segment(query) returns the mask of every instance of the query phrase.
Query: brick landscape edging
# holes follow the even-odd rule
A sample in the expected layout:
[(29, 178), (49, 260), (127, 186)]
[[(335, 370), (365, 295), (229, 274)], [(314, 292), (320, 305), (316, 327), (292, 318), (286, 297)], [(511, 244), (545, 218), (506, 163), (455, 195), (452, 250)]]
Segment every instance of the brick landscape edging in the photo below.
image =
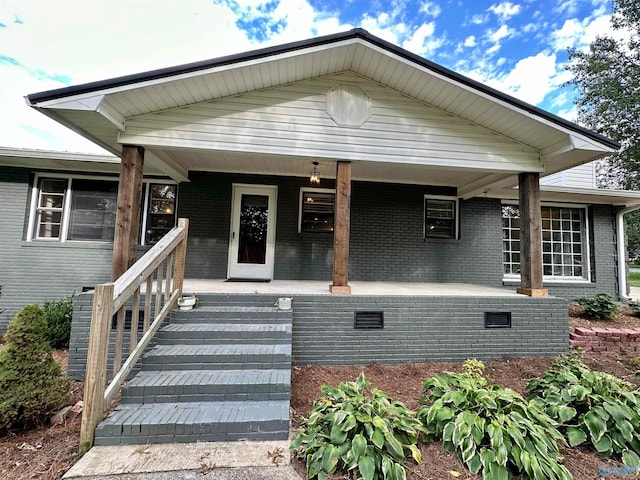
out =
[(576, 327), (570, 333), (570, 346), (579, 347), (585, 351), (594, 352), (619, 352), (623, 350), (630, 352), (640, 352), (640, 329), (625, 329), (592, 327), (594, 328)]

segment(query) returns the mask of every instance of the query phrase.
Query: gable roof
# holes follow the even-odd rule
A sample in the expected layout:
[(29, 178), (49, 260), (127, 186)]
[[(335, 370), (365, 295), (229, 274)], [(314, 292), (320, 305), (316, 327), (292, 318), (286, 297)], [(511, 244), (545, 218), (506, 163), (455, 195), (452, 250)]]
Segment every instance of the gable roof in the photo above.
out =
[[(406, 96), (487, 129), (539, 152), (542, 170), (546, 175), (611, 154), (621, 146), (617, 142), (443, 67), (370, 34), (361, 28), (345, 32), (229, 56), (28, 95), (26, 99), (28, 104), (116, 154), (120, 153), (119, 134), (126, 131), (127, 120), (148, 113), (159, 112), (301, 81), (306, 79), (348, 71), (395, 90)], [(178, 180), (187, 178), (189, 166), (176, 157), (154, 149), (148, 149), (147, 159), (166, 174)], [(467, 193), (471, 194), (488, 186), (479, 180)], [(492, 177), (491, 181), (501, 181), (504, 186), (514, 179)]]
[(356, 28), (349, 31), (226, 56), (144, 72), (63, 88), (34, 93), (26, 96), (28, 103), (33, 106), (43, 102), (122, 87), (194, 73), (201, 72), (211, 69), (257, 60), (292, 52), (305, 50), (314, 47), (329, 45), (352, 39), (360, 39), (394, 54), (455, 82), (466, 86), (525, 111), (582, 134), (616, 149), (620, 148), (620, 143), (549, 112), (513, 97), (426, 59), (373, 35), (361, 28)]

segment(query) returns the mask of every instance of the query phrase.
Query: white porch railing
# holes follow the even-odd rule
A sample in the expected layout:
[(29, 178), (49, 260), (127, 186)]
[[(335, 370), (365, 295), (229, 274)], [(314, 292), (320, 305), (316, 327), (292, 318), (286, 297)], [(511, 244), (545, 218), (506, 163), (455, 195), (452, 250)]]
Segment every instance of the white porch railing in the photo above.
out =
[[(96, 427), (103, 417), (105, 411), (166, 317), (175, 307), (182, 293), (188, 229), (188, 219), (179, 219), (178, 225), (168, 233), (115, 282), (97, 285), (94, 292), (84, 392), (84, 410), (82, 420), (80, 442), (80, 455), (86, 453), (93, 445)], [(106, 381), (107, 362), (113, 314), (117, 317), (113, 366), (113, 377), (107, 388)], [(126, 306), (130, 298), (132, 302), (129, 353), (126, 362), (122, 363)], [(145, 285), (143, 335), (138, 341), (139, 314), (142, 285)]]

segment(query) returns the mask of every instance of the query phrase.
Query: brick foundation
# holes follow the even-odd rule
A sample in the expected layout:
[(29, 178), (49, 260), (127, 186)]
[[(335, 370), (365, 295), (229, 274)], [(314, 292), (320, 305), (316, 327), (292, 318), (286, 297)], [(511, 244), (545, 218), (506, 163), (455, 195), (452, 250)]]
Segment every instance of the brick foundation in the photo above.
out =
[(579, 347), (588, 352), (619, 352), (623, 350), (633, 353), (640, 353), (640, 329), (601, 328), (597, 327), (592, 328), (576, 327), (570, 333), (570, 345), (574, 347)]

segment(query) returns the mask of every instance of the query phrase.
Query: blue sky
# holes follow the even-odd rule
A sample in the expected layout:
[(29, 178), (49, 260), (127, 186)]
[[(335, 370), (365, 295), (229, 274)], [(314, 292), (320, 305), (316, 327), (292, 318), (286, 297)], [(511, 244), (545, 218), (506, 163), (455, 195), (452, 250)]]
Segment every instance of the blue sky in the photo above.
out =
[(195, 61), (362, 27), (371, 33), (453, 70), (571, 120), (575, 119), (572, 91), (562, 85), (570, 78), (565, 69), (568, 48), (586, 49), (595, 36), (610, 33), (610, 0), (312, 0), (0, 0), (0, 146), (101, 153), (101, 149), (26, 106), (23, 96), (30, 93)]

